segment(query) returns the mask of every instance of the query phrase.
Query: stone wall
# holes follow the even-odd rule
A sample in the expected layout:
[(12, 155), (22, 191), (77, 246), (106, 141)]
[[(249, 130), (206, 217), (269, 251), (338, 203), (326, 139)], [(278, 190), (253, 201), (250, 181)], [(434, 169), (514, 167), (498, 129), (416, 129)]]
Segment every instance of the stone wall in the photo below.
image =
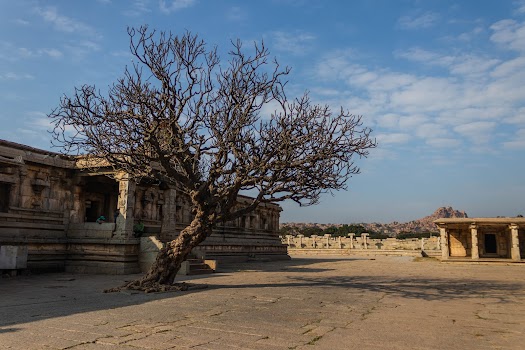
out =
[(429, 252), (433, 255), (440, 253), (440, 237), (435, 237), (416, 239), (398, 239), (394, 238), (380, 239), (370, 239), (366, 233), (357, 238), (354, 234), (350, 234), (346, 237), (333, 237), (330, 235), (305, 237), (301, 235), (293, 236), (289, 235), (281, 237), (283, 244), (285, 244), (296, 253), (300, 253), (301, 250), (308, 251), (313, 249), (318, 250), (330, 250), (335, 254), (337, 250), (344, 251), (359, 251), (372, 250), (389, 252), (416, 251), (420, 252), (422, 251)]
[[(86, 161), (64, 157), (58, 154), (6, 141), (0, 139), (0, 246), (8, 246), (13, 249), (27, 250), (27, 267), (33, 271), (63, 271), (95, 273), (130, 273), (139, 272), (140, 239), (135, 237), (134, 226), (139, 221), (144, 224), (144, 236), (153, 236), (161, 242), (172, 240), (191, 222), (192, 212), (189, 199), (172, 189), (154, 182), (144, 181), (138, 184), (128, 178), (126, 174), (116, 173), (107, 167), (96, 171), (82, 169)], [(212, 234), (197, 251), (201, 255), (222, 260), (245, 260), (251, 257), (289, 258), (286, 249), (278, 237), (280, 207), (276, 205), (263, 205), (254, 212), (233, 222), (226, 223)], [(251, 199), (241, 196), (238, 200), (239, 207)], [(96, 222), (100, 216), (105, 216), (105, 222)]]

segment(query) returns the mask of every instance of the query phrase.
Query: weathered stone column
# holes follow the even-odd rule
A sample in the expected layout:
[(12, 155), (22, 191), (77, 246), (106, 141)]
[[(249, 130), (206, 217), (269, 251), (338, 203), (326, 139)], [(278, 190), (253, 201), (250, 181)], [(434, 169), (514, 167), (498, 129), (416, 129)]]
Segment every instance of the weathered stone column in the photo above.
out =
[(342, 249), (342, 243), (341, 236), (338, 236), (338, 243), (339, 249)]
[(177, 208), (176, 199), (176, 190), (171, 188), (164, 190), (164, 201), (162, 209), (162, 219), (161, 234), (162, 240), (171, 240), (175, 239), (176, 233), (175, 227), (176, 221), (176, 206)]
[(440, 232), (440, 236), (441, 250), (442, 260), (447, 260), (449, 257), (448, 236), (448, 233), (446, 227), (442, 227), (440, 226), (439, 228)]
[(509, 227), (511, 231), (511, 259), (515, 261), (517, 261), (521, 260), (519, 243), (519, 239), (518, 232), (519, 226), (515, 224), (510, 224)]
[(354, 239), (355, 233), (349, 233), (348, 235), (350, 238), (350, 249), (354, 249)]
[(472, 244), (471, 253), (471, 258), (474, 259), (479, 259), (479, 253), (478, 234), (478, 226), (472, 223), (469, 227), (471, 231), (471, 240)]
[(299, 234), (299, 235), (296, 236), (299, 238), (299, 248), (302, 248), (303, 244), (303, 239), (304, 235)]
[(329, 240), (331, 236), (330, 234), (325, 234), (324, 236), (326, 239), (326, 248), (329, 248)]
[(117, 218), (115, 233), (115, 237), (120, 238), (131, 238), (133, 235), (133, 230), (134, 220), (133, 215), (135, 199), (135, 195), (136, 183), (132, 180), (130, 180), (128, 174), (121, 174), (116, 178), (119, 184), (119, 196), (118, 205), (119, 215)]
[(313, 235), (311, 236), (312, 240), (312, 244), (313, 248), (317, 248), (317, 243), (316, 241), (317, 235)]
[(369, 234), (367, 233), (362, 233), (361, 236), (363, 240), (364, 249), (368, 249), (368, 247), (367, 238)]

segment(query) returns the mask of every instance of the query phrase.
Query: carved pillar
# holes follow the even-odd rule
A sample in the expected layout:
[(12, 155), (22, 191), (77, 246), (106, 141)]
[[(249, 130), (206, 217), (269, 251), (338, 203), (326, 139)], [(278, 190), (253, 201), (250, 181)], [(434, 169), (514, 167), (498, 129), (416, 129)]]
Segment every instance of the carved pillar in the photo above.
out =
[(368, 244), (367, 239), (368, 233), (362, 233), (361, 236), (363, 241), (364, 249), (368, 249)]
[(326, 234), (324, 235), (326, 239), (326, 248), (329, 248), (329, 240), (331, 236), (330, 234)]
[(297, 235), (297, 236), (299, 239), (299, 248), (302, 248), (303, 244), (303, 237), (305, 236), (301, 235)]
[(511, 259), (517, 261), (521, 260), (519, 243), (519, 239), (518, 232), (519, 226), (515, 224), (511, 224), (510, 223), (509, 228), (511, 231)]
[(84, 209), (85, 204), (82, 199), (82, 187), (77, 185), (73, 186), (72, 203), (72, 208), (70, 212), (70, 223), (80, 223), (85, 221), (85, 207)]
[(479, 253), (478, 234), (478, 226), (472, 223), (469, 227), (471, 231), (471, 243), (472, 241), (471, 255), (472, 259), (479, 259)]
[(350, 249), (354, 249), (354, 239), (355, 233), (349, 233), (348, 235), (350, 239)]
[(317, 243), (316, 241), (317, 235), (312, 235), (311, 237), (313, 241), (312, 243), (313, 247), (313, 248), (317, 248)]
[(341, 236), (338, 236), (338, 243), (339, 249), (342, 249), (342, 241)]
[(177, 209), (176, 196), (176, 190), (171, 188), (164, 190), (164, 201), (162, 211), (161, 236), (163, 240), (171, 240), (175, 238), (176, 229), (175, 229)]
[(448, 235), (448, 233), (446, 227), (440, 227), (442, 226), (439, 227), (440, 233), (440, 238), (441, 248), (442, 260), (447, 260), (449, 257)]
[(118, 177), (117, 180), (119, 184), (119, 192), (118, 209), (120, 214), (117, 218), (115, 233), (114, 235), (118, 238), (129, 238), (133, 237), (133, 231), (134, 219), (133, 215), (135, 200), (136, 183), (132, 180), (131, 181), (126, 173)]

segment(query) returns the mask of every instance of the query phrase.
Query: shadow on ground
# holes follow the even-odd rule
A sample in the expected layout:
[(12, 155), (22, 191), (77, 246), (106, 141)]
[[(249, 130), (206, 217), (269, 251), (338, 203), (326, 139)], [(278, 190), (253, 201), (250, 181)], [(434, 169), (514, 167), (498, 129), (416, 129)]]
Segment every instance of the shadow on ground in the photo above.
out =
[[(223, 273), (198, 277), (186, 278), (190, 283), (198, 283), (201, 278), (209, 279), (210, 288), (191, 291), (146, 294), (142, 293), (117, 293), (105, 294), (101, 292), (106, 288), (121, 285), (124, 281), (139, 276), (115, 276), (55, 274), (28, 276), (0, 280), (0, 322), (1, 332), (14, 332), (16, 328), (6, 326), (80, 313), (100, 310), (117, 309), (121, 307), (146, 303), (150, 301), (171, 298), (175, 298), (193, 293), (203, 293), (219, 289), (293, 288), (293, 293), (300, 293), (300, 288), (317, 288), (321, 294), (335, 288), (365, 293), (375, 292), (386, 293), (401, 297), (444, 301), (465, 298), (492, 298), (500, 302), (509, 302), (516, 293), (522, 294), (525, 287), (523, 283), (503, 283), (499, 281), (453, 278), (404, 277), (400, 278), (389, 276), (318, 276), (313, 273), (329, 271), (333, 274), (334, 268), (309, 266), (313, 264), (344, 261), (352, 264), (352, 259), (342, 259), (301, 259), (279, 262), (238, 264), (225, 268)], [(239, 284), (238, 280), (232, 284), (217, 284), (215, 278), (235, 275), (236, 271), (253, 272), (282, 272), (281, 280), (274, 283), (265, 283), (264, 276), (259, 279), (262, 283), (251, 283)]]

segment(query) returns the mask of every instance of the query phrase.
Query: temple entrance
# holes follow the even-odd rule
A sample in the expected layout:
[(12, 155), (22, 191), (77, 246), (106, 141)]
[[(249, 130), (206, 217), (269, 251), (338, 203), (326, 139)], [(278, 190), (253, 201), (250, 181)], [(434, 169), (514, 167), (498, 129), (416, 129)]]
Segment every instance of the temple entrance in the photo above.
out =
[(9, 206), (10, 186), (10, 184), (6, 183), (0, 183), (0, 212), (8, 212)]
[(496, 235), (494, 234), (485, 234), (484, 237), (484, 247), (485, 253), (490, 254), (497, 254), (497, 244)]

